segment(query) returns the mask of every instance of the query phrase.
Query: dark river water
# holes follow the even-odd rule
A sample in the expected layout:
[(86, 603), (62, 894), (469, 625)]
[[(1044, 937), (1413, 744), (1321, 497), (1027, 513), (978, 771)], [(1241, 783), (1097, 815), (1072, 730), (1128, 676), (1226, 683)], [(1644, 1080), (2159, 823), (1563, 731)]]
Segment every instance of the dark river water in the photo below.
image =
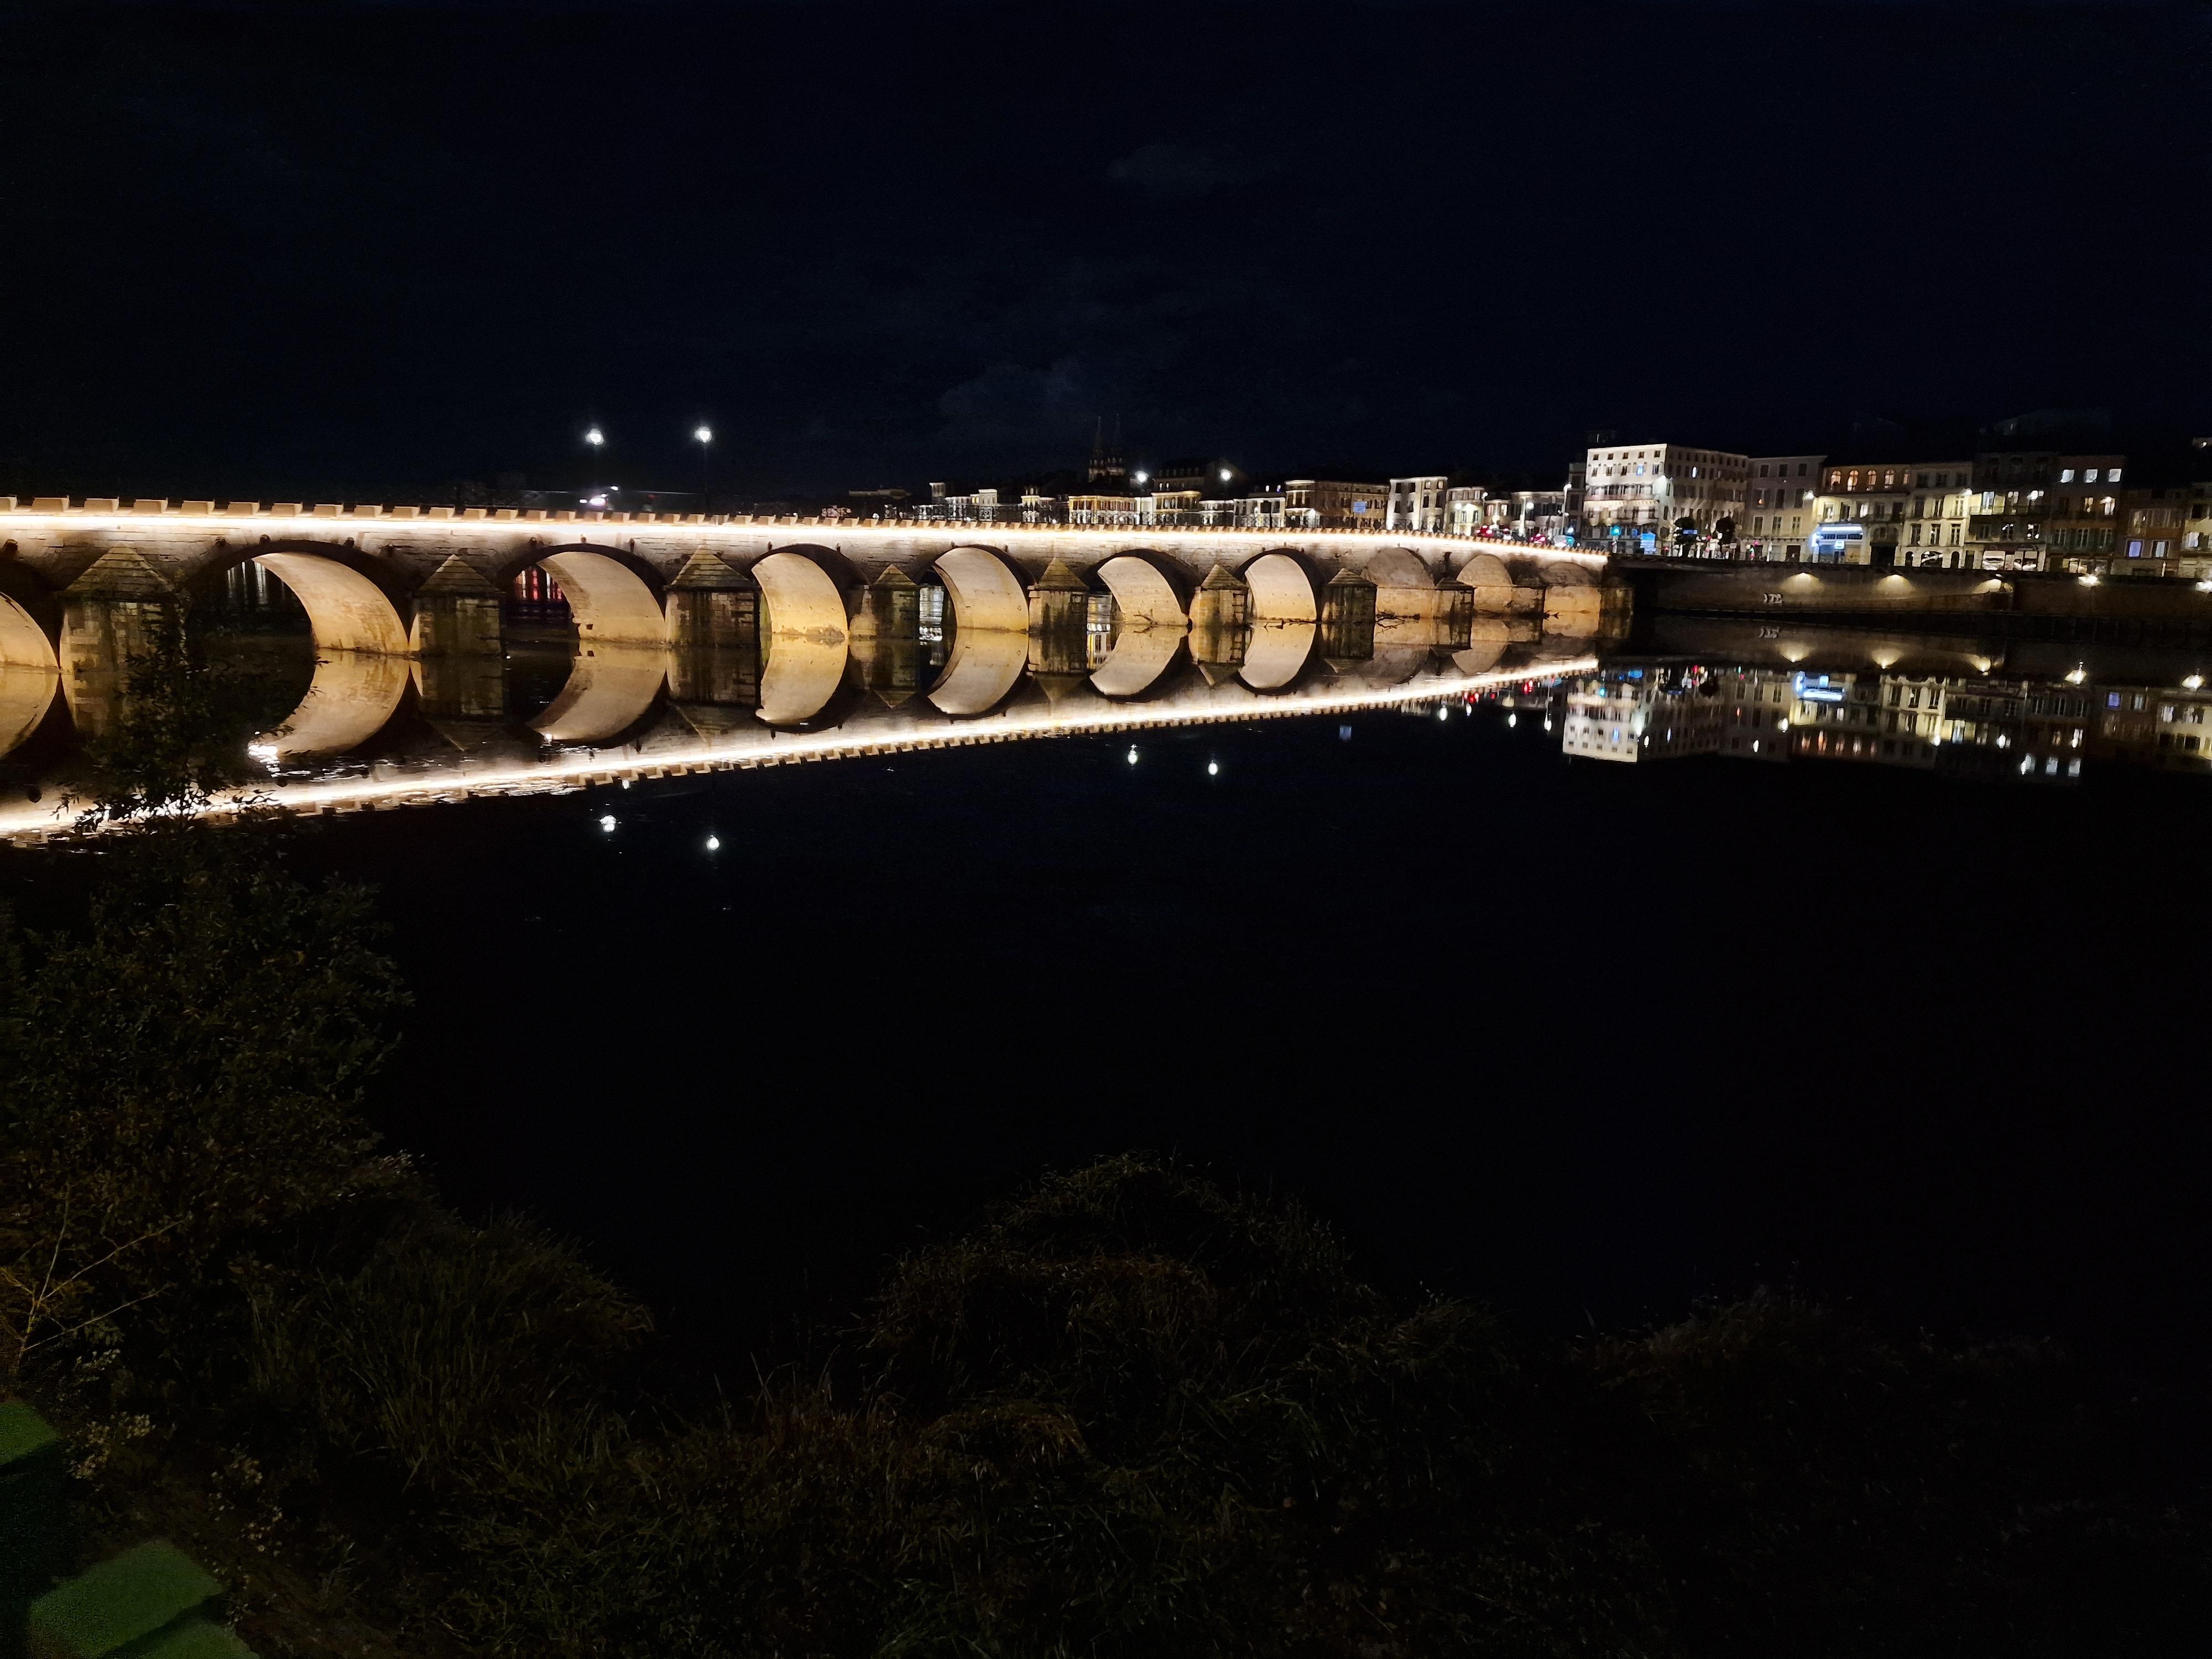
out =
[[(1383, 1283), (1486, 1298), (1534, 1325), (1565, 1330), (1679, 1317), (1698, 1297), (1790, 1285), (1905, 1325), (2057, 1338), (2149, 1373), (2203, 1373), (2208, 1129), (2196, 1066), (2212, 787), (2197, 770), (2185, 664), (2135, 659), (2007, 679), (2002, 646), (1836, 638), (1796, 663), (1764, 641), (1729, 659), (1613, 652), (1603, 668), (1373, 708), (876, 755), (316, 821), (302, 858), (376, 883), (418, 1006), (375, 1115), (464, 1204), (530, 1209), (657, 1304), (672, 1339), (729, 1367), (793, 1350), (794, 1328), (851, 1309), (894, 1253), (958, 1224), (1041, 1170), (1135, 1147), (1178, 1154), (1237, 1185), (1296, 1194), (1340, 1226)], [(15, 852), (4, 867), (35, 882), (45, 854)], [(1929, 718), (1896, 738), (1908, 690)]]

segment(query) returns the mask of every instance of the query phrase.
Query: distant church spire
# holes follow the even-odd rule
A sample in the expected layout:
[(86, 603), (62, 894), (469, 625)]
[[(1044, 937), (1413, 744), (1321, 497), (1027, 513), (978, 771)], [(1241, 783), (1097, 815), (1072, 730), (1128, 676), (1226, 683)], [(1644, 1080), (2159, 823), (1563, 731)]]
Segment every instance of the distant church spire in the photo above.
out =
[(1127, 481), (1127, 471), (1121, 440), (1120, 418), (1117, 415), (1115, 436), (1109, 446), (1105, 438), (1103, 416), (1100, 416), (1096, 427), (1093, 448), (1087, 472), (1087, 482), (1093, 483), (1107, 483), (1118, 484)]

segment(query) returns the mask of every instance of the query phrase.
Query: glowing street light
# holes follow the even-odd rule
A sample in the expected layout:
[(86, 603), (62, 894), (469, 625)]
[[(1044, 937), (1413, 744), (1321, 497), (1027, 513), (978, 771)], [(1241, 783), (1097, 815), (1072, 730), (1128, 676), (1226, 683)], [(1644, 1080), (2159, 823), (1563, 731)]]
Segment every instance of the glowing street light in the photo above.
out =
[(592, 425), (584, 434), (584, 441), (595, 450), (601, 448), (605, 441), (603, 432), (598, 425)]
[(703, 514), (708, 508), (709, 474), (713, 433), (710, 426), (702, 422), (695, 428), (691, 438), (702, 447), (702, 476), (701, 509)]
[(1135, 483), (1142, 484), (1149, 481), (1149, 474), (1144, 471), (1139, 470), (1133, 473), (1133, 477)]

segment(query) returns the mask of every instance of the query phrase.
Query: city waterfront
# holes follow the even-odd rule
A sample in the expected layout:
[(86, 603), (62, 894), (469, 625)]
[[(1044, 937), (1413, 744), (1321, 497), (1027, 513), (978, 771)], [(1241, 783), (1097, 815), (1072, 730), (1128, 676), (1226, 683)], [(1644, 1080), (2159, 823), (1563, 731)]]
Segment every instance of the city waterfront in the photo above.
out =
[(769, 0), (180, 0), (94, 6), (9, 7), (8, 378), (0, 404), (0, 1659), (2060, 1659), (2189, 1652), (2212, 1615), (2212, 1331), (2197, 1314), (2212, 1236), (2191, 1048), (2212, 802), (2212, 431), (2202, 256), (2203, 7), (2095, 0), (1130, 7)]

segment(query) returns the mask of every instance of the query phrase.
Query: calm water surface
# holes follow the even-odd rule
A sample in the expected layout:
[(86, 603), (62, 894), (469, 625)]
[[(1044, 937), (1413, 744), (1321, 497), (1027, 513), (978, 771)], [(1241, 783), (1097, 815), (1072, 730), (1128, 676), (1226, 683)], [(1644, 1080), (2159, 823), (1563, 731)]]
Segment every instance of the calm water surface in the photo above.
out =
[[(2062, 1338), (2163, 1375), (2199, 1374), (2212, 1355), (2195, 1315), (2209, 1243), (2196, 999), (2208, 903), (2192, 853), (2212, 825), (2191, 665), (2145, 655), (2043, 664), (2028, 646), (1711, 629), (1607, 653), (1603, 669), (1425, 695), (1402, 707), (868, 756), (318, 822), (301, 856), (377, 883), (419, 1006), (376, 1114), (465, 1201), (535, 1210), (663, 1307), (674, 1337), (726, 1364), (787, 1349), (790, 1322), (850, 1308), (884, 1261), (1043, 1168), (1138, 1146), (1178, 1152), (1237, 1183), (1304, 1194), (1387, 1282), (1481, 1297), (1553, 1328), (1677, 1316), (1698, 1297), (1789, 1283), (1906, 1322)], [(19, 884), (48, 866), (19, 851), (7, 865)]]

